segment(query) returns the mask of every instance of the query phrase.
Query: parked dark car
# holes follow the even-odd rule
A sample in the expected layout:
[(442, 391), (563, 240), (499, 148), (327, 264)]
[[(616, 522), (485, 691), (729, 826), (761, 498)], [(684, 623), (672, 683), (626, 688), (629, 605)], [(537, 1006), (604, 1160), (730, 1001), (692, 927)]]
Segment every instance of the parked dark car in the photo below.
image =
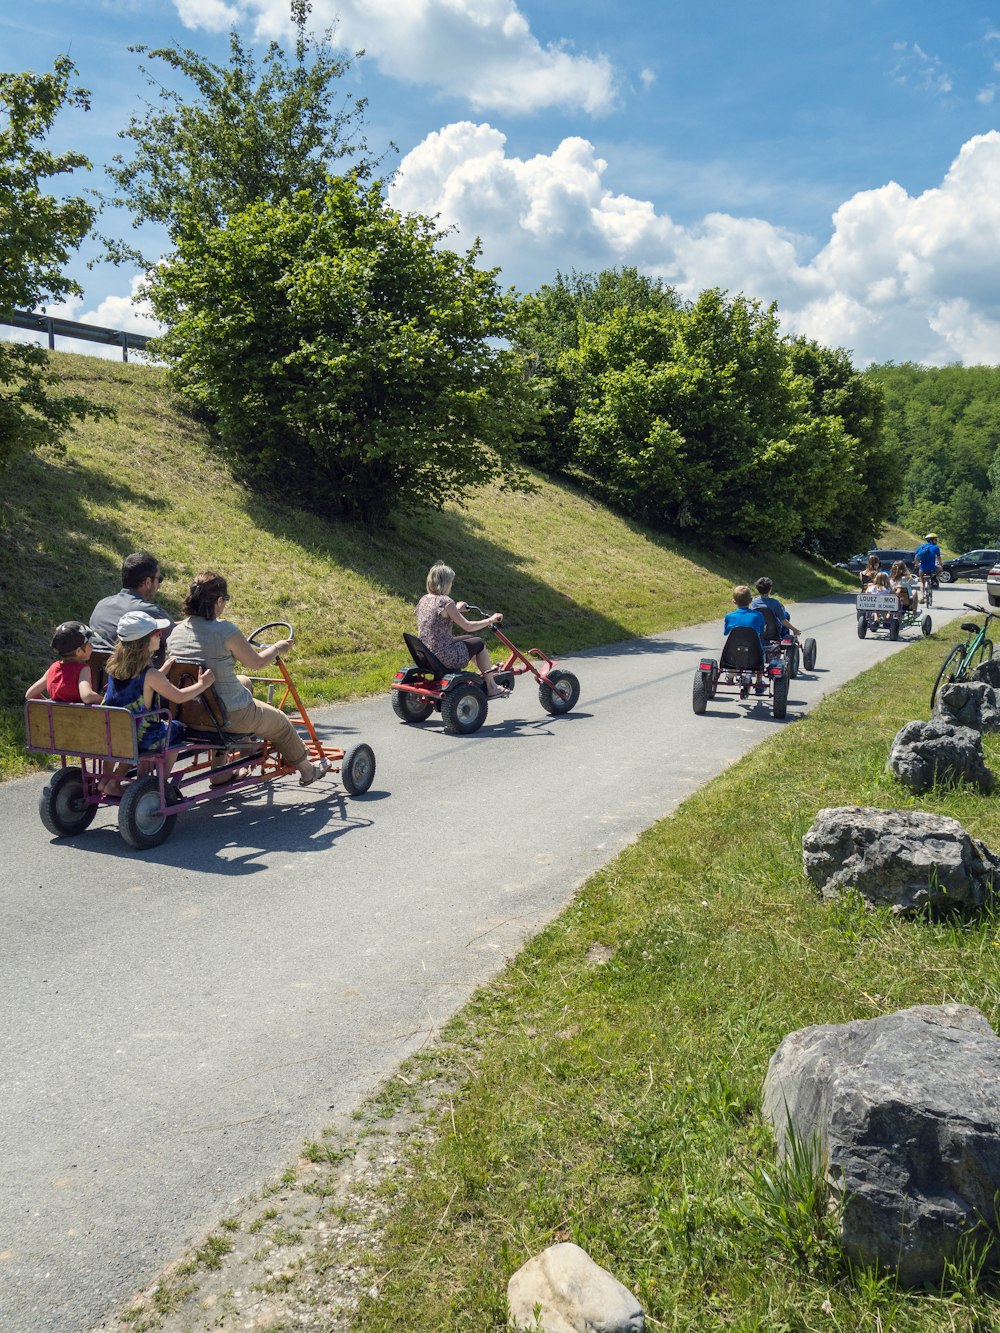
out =
[(911, 549), (907, 550), (882, 548), (873, 548), (866, 554), (852, 555), (848, 561), (843, 563), (840, 567), (845, 568), (851, 573), (859, 575), (866, 566), (868, 557), (874, 554), (880, 558), (880, 568), (888, 573), (892, 565), (898, 561), (904, 561), (912, 570), (916, 553)]
[(974, 549), (954, 558), (942, 561), (941, 581), (946, 583), (961, 579), (971, 579), (986, 578), (992, 566), (1000, 563), (1000, 548), (988, 548), (984, 549)]

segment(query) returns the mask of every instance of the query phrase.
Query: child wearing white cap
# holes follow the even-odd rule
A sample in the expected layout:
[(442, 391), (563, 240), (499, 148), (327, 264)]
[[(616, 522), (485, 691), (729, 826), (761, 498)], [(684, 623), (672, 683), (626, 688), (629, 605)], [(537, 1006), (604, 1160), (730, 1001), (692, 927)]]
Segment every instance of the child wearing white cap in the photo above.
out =
[[(161, 634), (172, 622), (155, 618), (143, 610), (127, 612), (117, 623), (118, 641), (107, 664), (107, 684), (104, 701), (109, 706), (125, 708), (136, 715), (136, 734), (140, 754), (163, 749), (181, 743), (184, 733), (182, 725), (174, 720), (168, 724), (156, 716), (146, 716), (153, 707), (154, 695), (179, 703), (195, 698), (215, 682), (215, 674), (209, 669), (199, 669), (197, 682), (182, 688), (173, 685), (163, 672), (151, 664), (153, 656), (160, 646)], [(120, 796), (121, 788), (118, 778), (128, 765), (119, 765), (100, 785), (105, 795)], [(166, 773), (170, 771), (173, 758), (167, 758)]]

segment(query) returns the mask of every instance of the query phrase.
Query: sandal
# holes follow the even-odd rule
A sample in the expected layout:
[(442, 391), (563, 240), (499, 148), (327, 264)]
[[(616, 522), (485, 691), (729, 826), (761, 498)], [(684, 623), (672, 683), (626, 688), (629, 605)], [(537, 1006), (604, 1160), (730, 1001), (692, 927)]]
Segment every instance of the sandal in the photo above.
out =
[(306, 787), (325, 776), (329, 769), (330, 765), (328, 760), (325, 756), (319, 763), (312, 765), (312, 775), (308, 777), (300, 775), (299, 784), (302, 787)]

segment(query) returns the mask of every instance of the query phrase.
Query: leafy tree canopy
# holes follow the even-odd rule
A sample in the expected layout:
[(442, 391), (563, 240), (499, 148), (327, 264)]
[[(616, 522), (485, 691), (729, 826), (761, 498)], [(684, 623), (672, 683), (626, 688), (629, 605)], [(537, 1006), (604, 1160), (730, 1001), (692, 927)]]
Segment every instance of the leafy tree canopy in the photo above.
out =
[(897, 521), (914, 531), (938, 530), (946, 544), (956, 549), (992, 544), (1000, 531), (1000, 367), (956, 365), (934, 368), (907, 363), (872, 367), (869, 374), (880, 383), (886, 399), (886, 433), (900, 460), (902, 484), (895, 515)]
[(730, 539), (781, 548), (794, 542), (839, 558), (852, 544), (872, 540), (898, 488), (897, 470), (886, 466), (881, 434), (882, 392), (854, 370), (846, 354), (781, 336), (776, 308), (712, 289), (693, 302), (682, 302), (670, 287), (626, 270), (562, 279), (522, 301), (516, 343), (546, 400), (541, 437), (530, 442), (527, 455), (545, 469), (568, 471), (622, 509), (675, 530), (690, 530), (702, 540)]
[[(44, 144), (59, 111), (66, 106), (89, 109), (88, 91), (70, 84), (76, 68), (66, 55), (56, 58), (52, 73), (0, 73), (0, 310), (31, 309), (45, 300), (58, 300), (81, 289), (62, 269), (91, 227), (95, 211), (83, 197), (59, 197), (47, 191), (47, 182), (91, 163), (79, 152), (53, 153)], [(15, 451), (58, 444), (71, 422), (103, 411), (82, 397), (57, 393), (59, 377), (50, 370), (46, 350), (28, 344), (0, 343), (0, 466), (5, 465)]]
[(323, 514), (376, 520), (395, 504), (439, 504), (493, 478), (518, 481), (516, 437), (524, 429), (527, 394), (515, 355), (496, 346), (512, 332), (513, 302), (498, 289), (495, 272), (476, 268), (477, 248), (462, 256), (440, 245), (443, 235), (429, 220), (388, 210), (379, 187), (347, 177), (332, 180), (319, 204), (307, 193), (254, 204), (213, 229), (178, 238), (177, 254), (149, 274), (148, 290), (156, 314), (169, 328), (153, 349), (171, 363), (184, 393), (215, 420), (223, 447), (236, 472)]
[[(336, 86), (352, 65), (335, 54), (328, 33), (318, 40), (306, 34), (309, 0), (290, 0), (296, 35), (294, 58), (290, 59), (278, 43), (271, 42), (260, 66), (235, 29), (231, 32), (229, 65), (216, 65), (191, 49), (132, 47), (133, 51), (165, 65), (195, 88), (195, 98), (164, 86), (144, 66), (142, 71), (159, 100), (133, 119), (119, 137), (131, 141), (132, 157), (117, 155), (108, 169), (120, 192), (113, 202), (130, 208), (135, 226), (150, 221), (164, 225), (174, 246), (207, 229), (219, 227), (259, 200), (274, 202), (306, 191), (316, 201), (324, 195), (332, 164), (352, 157), (357, 174), (367, 174), (372, 166), (361, 130), (367, 100), (337, 93)], [(121, 242), (106, 240), (110, 257), (150, 267), (151, 261)]]

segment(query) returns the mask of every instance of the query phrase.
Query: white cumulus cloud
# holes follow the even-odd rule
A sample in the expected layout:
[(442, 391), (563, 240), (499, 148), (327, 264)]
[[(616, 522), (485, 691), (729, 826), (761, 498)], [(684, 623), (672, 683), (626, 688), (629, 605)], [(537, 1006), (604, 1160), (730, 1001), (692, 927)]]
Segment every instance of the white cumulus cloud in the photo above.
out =
[[(564, 43), (541, 44), (514, 0), (350, 0), (314, 0), (312, 21), (315, 28), (334, 26), (338, 43), (350, 49), (362, 47), (384, 74), (463, 98), (474, 109), (521, 113), (556, 106), (597, 115), (610, 111), (615, 99), (613, 68), (606, 56), (577, 54)], [(173, 0), (184, 24), (217, 30), (238, 21), (251, 21), (260, 36), (285, 37), (289, 27), (289, 5), (283, 0)]]
[(710, 285), (777, 303), (786, 328), (853, 351), (858, 362), (913, 359), (939, 365), (954, 360), (1000, 363), (1000, 269), (994, 256), (1000, 227), (1000, 131), (977, 136), (964, 145), (939, 186), (913, 197), (894, 181), (846, 200), (833, 215), (829, 237), (820, 245), (766, 220), (715, 213), (682, 227), (648, 201), (613, 192), (606, 181), (608, 166), (585, 138), (568, 137), (547, 153), (523, 159), (507, 154), (505, 135), (490, 125), (460, 121), (430, 135), (403, 159), (389, 195), (393, 207), (439, 216), (441, 223), (456, 228), (461, 245), (482, 237), (485, 263), (502, 267), (504, 279), (526, 291), (562, 272), (626, 264), (663, 278), (689, 298)]

